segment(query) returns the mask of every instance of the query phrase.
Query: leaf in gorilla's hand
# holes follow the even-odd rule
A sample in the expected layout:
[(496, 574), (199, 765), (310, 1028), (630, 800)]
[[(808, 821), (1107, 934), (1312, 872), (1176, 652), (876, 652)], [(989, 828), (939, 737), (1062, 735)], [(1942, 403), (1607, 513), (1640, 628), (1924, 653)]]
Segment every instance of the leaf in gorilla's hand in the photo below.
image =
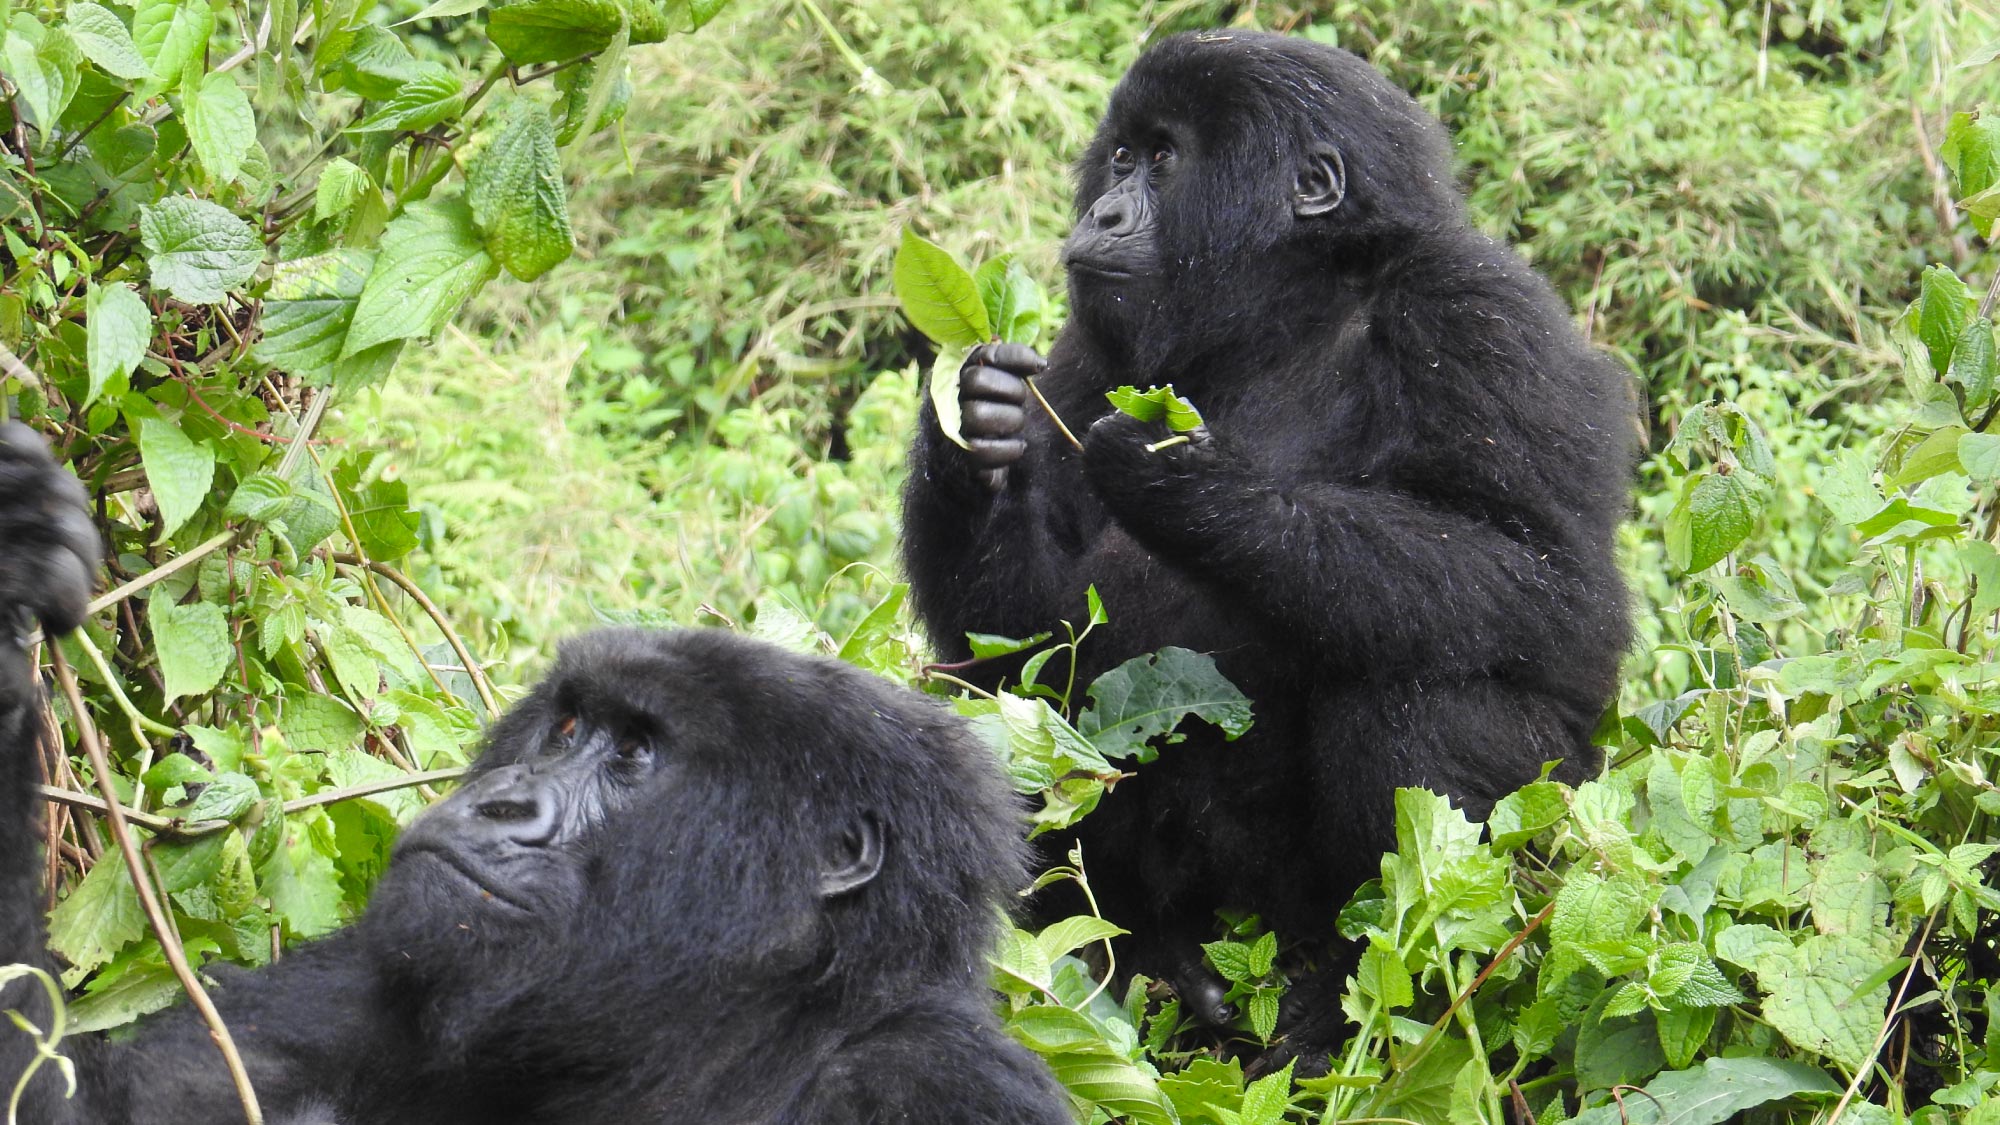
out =
[(980, 265), (974, 275), (974, 280), (993, 331), (1004, 342), (1033, 346), (1040, 335), (1043, 318), (1044, 300), (1041, 288), (1027, 273), (1012, 253), (996, 255)]
[[(988, 341), (994, 330), (979, 288), (972, 275), (946, 251), (905, 228), (892, 270), (892, 285), (909, 321), (935, 343), (948, 348), (966, 349)], [(957, 440), (955, 427), (947, 432)]]
[(1111, 404), (1121, 412), (1145, 422), (1165, 422), (1171, 432), (1188, 433), (1203, 425), (1203, 417), (1188, 400), (1176, 394), (1171, 383), (1164, 386), (1156, 386), (1142, 392), (1130, 385), (1122, 386), (1106, 395)]
[(1233, 740), (1249, 729), (1252, 719), (1250, 700), (1219, 672), (1211, 656), (1172, 646), (1128, 660), (1099, 677), (1087, 690), (1092, 704), (1079, 718), (1075, 727), (1105, 758), (1114, 759), (1135, 755), (1138, 762), (1152, 762), (1158, 752), (1150, 740), (1163, 735), (1169, 744), (1184, 737), (1173, 732), (1191, 714), (1221, 728), (1226, 739)]
[(961, 370), (970, 347), (945, 347), (933, 363), (929, 385), (930, 396), (940, 429), (946, 438), (963, 449), (971, 449), (970, 444), (962, 435), (962, 414), (959, 395)]

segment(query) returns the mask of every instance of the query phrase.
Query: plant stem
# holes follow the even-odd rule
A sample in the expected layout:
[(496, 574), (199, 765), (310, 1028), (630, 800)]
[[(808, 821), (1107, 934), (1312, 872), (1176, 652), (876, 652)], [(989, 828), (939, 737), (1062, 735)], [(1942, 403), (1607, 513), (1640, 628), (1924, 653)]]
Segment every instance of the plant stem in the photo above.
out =
[(247, 1125), (263, 1125), (264, 1119), (241, 1057), (229, 1031), (207, 993), (193, 973), (142, 863), (123, 809), (111, 781), (112, 769), (72, 673), (58, 645), (47, 646), (57, 680), (70, 706), (78, 740), (92, 766), (105, 806), (106, 818), (151, 927), (176, 978), (200, 1014), (222, 1054), (241, 1102)]
[(1083, 449), (1082, 444), (1067, 426), (1039, 389), (1032, 377), (1023, 379), (1030, 391), (1058, 429), (1073, 447), (1080, 453)]

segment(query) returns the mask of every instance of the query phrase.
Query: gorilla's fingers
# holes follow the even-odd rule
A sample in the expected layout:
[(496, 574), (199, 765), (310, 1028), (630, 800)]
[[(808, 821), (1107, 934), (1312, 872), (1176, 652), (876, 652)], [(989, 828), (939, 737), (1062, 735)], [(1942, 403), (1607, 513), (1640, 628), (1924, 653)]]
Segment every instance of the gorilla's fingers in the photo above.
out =
[(1214, 1027), (1227, 1027), (1236, 1015), (1234, 1006), (1225, 1000), (1227, 989), (1223, 982), (1197, 959), (1184, 960), (1178, 971), (1173, 974), (1171, 980), (1184, 1012), (1204, 1024)]
[(962, 431), (969, 439), (988, 438), (1010, 438), (1019, 435), (1025, 427), (1026, 415), (1022, 406), (975, 399), (962, 403), (963, 422)]
[(971, 441), (969, 454), (973, 462), (980, 467), (991, 469), (1005, 468), (1020, 460), (1026, 451), (1026, 442), (1019, 438), (976, 438)]
[(997, 366), (969, 365), (961, 370), (960, 395), (962, 399), (982, 399), (1018, 405), (1025, 403), (1028, 393), (1027, 385), (1019, 375)]
[(1032, 376), (1040, 373), (1047, 368), (1047, 361), (1030, 346), (1021, 344), (1001, 343), (986, 346), (982, 361), (985, 366), (1000, 368), (1019, 376)]

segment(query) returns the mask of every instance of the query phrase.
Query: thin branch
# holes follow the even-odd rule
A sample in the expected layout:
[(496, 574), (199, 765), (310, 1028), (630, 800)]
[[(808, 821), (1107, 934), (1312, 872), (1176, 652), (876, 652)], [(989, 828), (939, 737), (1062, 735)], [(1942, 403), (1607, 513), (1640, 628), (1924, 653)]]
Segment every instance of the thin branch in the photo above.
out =
[(389, 580), (420, 606), (438, 628), (465, 668), (490, 716), (497, 718), (501, 711), (491, 685), (482, 667), (475, 659), (446, 617), (418, 585), (401, 572), (387, 564), (351, 553), (337, 553), (333, 557), (337, 563), (365, 567)]
[(223, 1056), (243, 1108), (247, 1125), (263, 1125), (264, 1119), (246, 1069), (229, 1030), (199, 980), (195, 977), (142, 863), (123, 809), (113, 788), (111, 766), (69, 666), (56, 644), (48, 647), (56, 678), (72, 711), (77, 737), (91, 764), (104, 801), (107, 820), (150, 925), (175, 976), (202, 1017)]
[[(308, 796), (284, 803), (281, 807), (286, 814), (397, 790), (454, 780), (463, 774), (465, 767), (452, 767), (385, 779), (343, 788), (322, 790)], [(185, 821), (174, 817), (123, 809), (126, 820), (166, 838), (187, 839), (210, 835), (230, 827), (232, 822), (225, 820)], [(101, 797), (51, 785), (40, 785), (37, 790), (43, 799), (52, 803), (105, 815), (109, 806)]]
[(1856, 1069), (1852, 1080), (1826, 1120), (1826, 1125), (1837, 1125), (1845, 1110), (1856, 1095), (1865, 1078), (1870, 1074), (1873, 1061), (1878, 1057), (1894, 1028), (1914, 973), (1923, 956), (1923, 951), (1937, 917), (1935, 912), (1926, 918), (1922, 931), (1912, 949), (1909, 963), (1885, 1016), (1866, 1063)]
[(1053, 407), (1042, 394), (1034, 379), (1032, 377), (1023, 379), (1029, 390), (1070, 444), (1080, 453), (1083, 449), (1083, 445), (1070, 430)]

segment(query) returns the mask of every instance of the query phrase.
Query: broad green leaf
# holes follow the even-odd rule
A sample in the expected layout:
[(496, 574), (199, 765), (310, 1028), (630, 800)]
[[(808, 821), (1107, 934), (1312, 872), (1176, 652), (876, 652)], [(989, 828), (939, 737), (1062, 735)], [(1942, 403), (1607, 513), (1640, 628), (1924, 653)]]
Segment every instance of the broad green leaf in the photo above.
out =
[(200, 508), (208, 496), (214, 470), (214, 453), (207, 446), (194, 443), (175, 425), (159, 417), (148, 416), (139, 418), (138, 435), (142, 464), (155, 497), (162, 525), (159, 539), (167, 539)]
[(419, 63), (415, 72), (398, 87), (396, 93), (348, 130), (355, 133), (421, 131), (457, 115), (463, 106), (465, 94), (463, 83), (447, 67), (437, 63)]
[(226, 619), (221, 606), (206, 601), (181, 606), (164, 597), (156, 597), (149, 603), (148, 616), (164, 684), (163, 693), (167, 701), (205, 694), (216, 687), (229, 664), (232, 647)]
[(545, 106), (530, 98), (522, 97), (515, 99), (506, 123), (472, 161), (467, 171), (466, 197), (492, 257), (521, 281), (533, 280), (569, 257), (574, 247), (553, 123)]
[(271, 472), (256, 474), (241, 482), (226, 508), (226, 514), (233, 517), (247, 518), (257, 522), (266, 522), (281, 515), (289, 505), (293, 494), (289, 483)]
[(1619, 876), (1608, 879), (1588, 871), (1574, 871), (1557, 894), (1555, 910), (1549, 922), (1551, 941), (1583, 944), (1626, 937), (1635, 932), (1645, 918), (1648, 904), (1645, 886), (1633, 877)]
[(1716, 564), (1753, 532), (1761, 502), (1747, 479), (1748, 473), (1740, 469), (1734, 472), (1713, 471), (1690, 477), (1681, 498), (1669, 514), (1667, 529), (1667, 545), (1670, 559), (1682, 572), (1695, 573)]
[(75, 971), (84, 972), (106, 963), (119, 950), (145, 934), (146, 919), (121, 854), (116, 848), (107, 850), (81, 882), (55, 908), (49, 918), (48, 943)]
[(1747, 998), (1727, 979), (1702, 947), (1694, 942), (1676, 942), (1659, 949), (1649, 973), (1647, 983), (1657, 997), (1677, 1007), (1718, 1007), (1745, 1002)]
[(1866, 1064), (1883, 1020), (1890, 990), (1886, 980), (1858, 996), (1853, 995), (1857, 983), (1868, 981), (1887, 959), (1865, 937), (1843, 934), (1824, 934), (1808, 937), (1780, 967), (1774, 972), (1758, 972), (1758, 984), (1769, 991), (1761, 1012), (1765, 1019), (1796, 1046), (1830, 1058), (1852, 1071)]
[[(226, 772), (220, 775), (185, 806), (184, 814), (188, 820), (235, 820), (249, 811), (262, 796), (254, 779), (240, 773)], [(196, 603), (218, 609), (210, 603)]]
[(666, 20), (673, 30), (681, 32), (697, 31), (711, 21), (729, 4), (731, 0), (667, 0), (664, 7)]
[(1996, 380), (1996, 371), (2000, 371), (2000, 359), (1996, 358), (1993, 324), (1987, 317), (1977, 317), (1968, 323), (1955, 343), (1946, 375), (1946, 381), (1962, 388), (1967, 410), (1978, 410), (1992, 398)]
[(1579, 1114), (1570, 1125), (1720, 1125), (1757, 1106), (1802, 1094), (1838, 1095), (1843, 1087), (1821, 1070), (1797, 1061), (1763, 1057), (1708, 1058), (1700, 1067), (1660, 1073), (1638, 1091), (1627, 1091), (1622, 1099)]
[(247, 96), (230, 73), (210, 73), (197, 84), (191, 83), (183, 89), (183, 116), (190, 142), (201, 165), (215, 183), (228, 183), (236, 177), (247, 151), (257, 140), (256, 120)]
[(1977, 302), (1970, 290), (1947, 266), (1934, 265), (1926, 268), (1922, 276), (1920, 294), (1915, 306), (1918, 312), (1917, 335), (1929, 351), (1931, 366), (1938, 376), (1947, 374), (1954, 345), (1973, 318)]
[[(388, 463), (388, 459), (376, 453), (368, 453), (344, 462), (333, 472), (333, 479), (346, 508), (360, 547), (369, 557), (381, 561), (393, 561), (407, 555), (417, 544), (418, 513), (411, 507), (407, 486), (398, 480), (380, 475), (377, 468)], [(407, 646), (397, 645), (399, 651)]]
[(1293, 1068), (1297, 1060), (1289, 1060), (1280, 1071), (1267, 1075), (1251, 1084), (1244, 1094), (1240, 1118), (1242, 1125), (1282, 1125), (1285, 1111), (1289, 1108)]
[(16, 15), (4, 41), (0, 46), (0, 61), (18, 93), (17, 104), (26, 109), (37, 130), (47, 137), (79, 88), (84, 56), (77, 43), (62, 28), (43, 26), (26, 13)]
[(1960, 437), (1967, 432), (1965, 426), (1949, 425), (1939, 429), (1904, 453), (1895, 472), (1885, 478), (1885, 485), (1893, 490), (1918, 484), (1944, 473), (1958, 471), (1960, 467), (1957, 451)]
[(1393, 945), (1379, 935), (1371, 938), (1358, 963), (1356, 981), (1361, 990), (1388, 1009), (1407, 1007), (1415, 1000), (1411, 975)]
[(362, 197), (363, 193), (374, 188), (373, 179), (367, 171), (343, 158), (334, 158), (323, 169), (315, 190), (314, 221), (323, 222), (346, 215)]
[(258, 869), (258, 885), (269, 897), (273, 909), (293, 937), (313, 937), (334, 930), (341, 922), (341, 905), (346, 900), (331, 854), (335, 849), (330, 836), (323, 844), (315, 840), (315, 832), (332, 832), (324, 809), (311, 809), (300, 815), (286, 817), (284, 837), (272, 855)]
[(606, 49), (620, 30), (631, 24), (631, 40), (637, 42), (655, 41), (640, 37), (635, 22), (628, 20), (627, 12), (614, 0), (522, 0), (494, 10), (488, 18), (487, 34), (513, 64), (521, 64), (565, 61)]
[(1043, 296), (1039, 287), (1012, 254), (1002, 254), (986, 260), (974, 273), (974, 279), (995, 335), (1005, 342), (1033, 345), (1039, 337), (1043, 312)]
[(121, 281), (104, 285), (93, 285), (88, 292), (85, 306), (89, 383), (84, 405), (94, 402), (113, 379), (125, 380), (143, 358), (152, 333), (152, 316), (147, 306), (130, 285)]
[(201, 58), (215, 32), (215, 14), (208, 0), (137, 0), (132, 31), (139, 52), (152, 71), (153, 81), (141, 89), (164, 88), (180, 81), (185, 70)]
[(1107, 401), (1120, 412), (1145, 422), (1164, 422), (1172, 433), (1188, 433), (1203, 425), (1203, 418), (1192, 403), (1177, 394), (1172, 385), (1168, 384), (1141, 391), (1132, 386), (1122, 386), (1106, 394)]
[(100, 69), (117, 78), (136, 80), (149, 77), (152, 72), (126, 25), (111, 10), (87, 0), (70, 4), (66, 10), (64, 26), (85, 56)]
[(316, 257), (280, 263), (274, 272), (261, 321), (262, 335), (254, 350), (258, 359), (316, 385), (336, 384), (351, 389), (375, 384), (388, 374), (403, 346), (400, 339), (384, 342), (342, 359), (357, 304), (375, 261), (375, 251), (337, 250)]
[(1496, 802), (1487, 823), (1495, 849), (1511, 850), (1532, 839), (1545, 829), (1559, 822), (1569, 811), (1560, 785), (1544, 782), (1530, 784)]
[(983, 659), (1007, 655), (1032, 649), (1049, 639), (1050, 633), (1042, 632), (1027, 638), (1010, 638), (994, 634), (970, 633), (966, 635), (970, 651), (975, 658)]
[(201, 305), (220, 302), (229, 291), (250, 280), (263, 260), (265, 246), (249, 225), (225, 208), (206, 200), (176, 195), (141, 209), (140, 231), (153, 284), (185, 303)]
[(962, 368), (969, 352), (966, 348), (941, 347), (933, 363), (928, 384), (929, 397), (941, 432), (950, 441), (962, 448), (971, 449), (962, 432), (963, 422), (960, 394)]
[(1090, 944), (1126, 934), (1128, 931), (1104, 920), (1090, 915), (1079, 915), (1062, 920), (1048, 927), (1036, 936), (1036, 942), (1051, 960)]
[(355, 745), (362, 737), (366, 725), (361, 717), (343, 701), (332, 696), (306, 692), (286, 694), (277, 724), (288, 745), (294, 750), (332, 753)]
[(1813, 863), (1814, 881), (1808, 893), (1815, 927), (1822, 933), (1868, 936), (1878, 932), (1888, 919), (1889, 891), (1879, 874), (1877, 862), (1864, 851), (1841, 849)]
[(485, 8), (491, 0), (436, 0), (412, 16), (393, 25), (397, 27), (428, 19), (442, 19), (468, 15)]
[(2000, 118), (1988, 113), (1959, 112), (1954, 114), (1948, 124), (1939, 154), (1957, 179), (1957, 194), (1961, 197), (1977, 195), (2000, 183)]
[(414, 204), (389, 225), (356, 306), (341, 356), (343, 360), (389, 341), (432, 334), (443, 327), (464, 301), (498, 272), (480, 237), (469, 208), (462, 199), (452, 198)]
[(1962, 469), (1975, 484), (1983, 486), (2000, 479), (2000, 435), (1967, 431), (1958, 439), (1957, 458)]
[(1191, 714), (1221, 729), (1226, 739), (1233, 740), (1249, 729), (1252, 721), (1251, 702), (1217, 670), (1213, 657), (1172, 646), (1126, 661), (1102, 675), (1087, 689), (1091, 704), (1078, 719), (1076, 729), (1106, 758), (1134, 756), (1141, 762), (1153, 761), (1158, 752), (1150, 740), (1163, 737), (1168, 744), (1184, 737), (1173, 732)]
[(400, 36), (387, 29), (367, 23), (356, 31), (351, 44), (340, 58), (336, 69), (338, 83), (369, 101), (391, 100), (412, 79), (427, 73), (435, 74), (436, 63), (420, 65)]
[(948, 252), (915, 234), (913, 230), (905, 226), (892, 269), (892, 286), (909, 321), (935, 343), (948, 348), (969, 348), (988, 341), (994, 333), (974, 278)]

